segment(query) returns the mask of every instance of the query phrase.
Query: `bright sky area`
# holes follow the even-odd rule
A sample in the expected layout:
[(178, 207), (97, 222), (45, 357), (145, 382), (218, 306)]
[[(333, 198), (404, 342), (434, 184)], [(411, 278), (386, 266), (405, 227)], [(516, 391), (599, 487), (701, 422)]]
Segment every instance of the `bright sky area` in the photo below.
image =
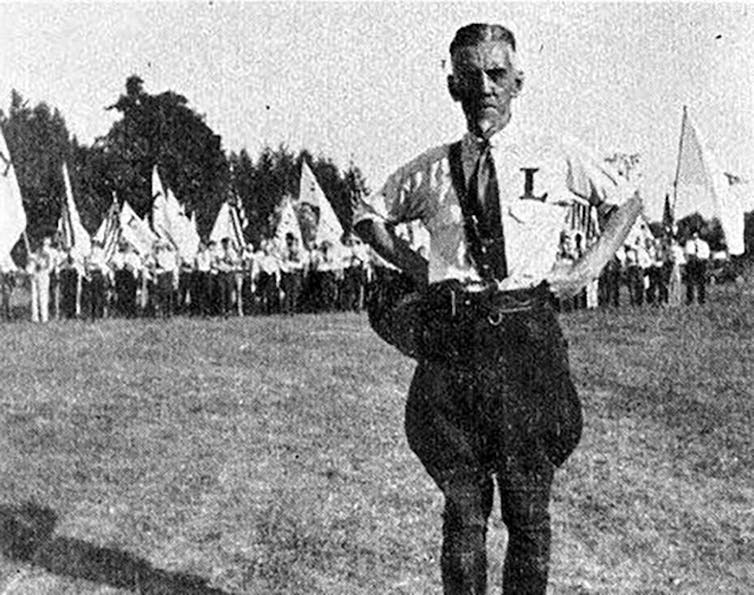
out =
[(514, 117), (541, 128), (573, 134), (605, 156), (617, 151), (641, 154), (642, 188), (649, 217), (658, 220), (675, 172), (683, 104), (687, 106), (725, 170), (753, 179), (754, 169), (754, 32), (753, 5), (712, 3), (561, 4), (411, 3), (249, 3), (199, 2), (52, 4), (0, 2), (0, 107), (7, 111), (13, 87), (33, 103), (44, 101), (61, 110), (71, 133), (87, 144), (107, 132), (117, 113), (105, 111), (124, 91), (125, 79), (134, 72), (144, 79), (146, 92), (180, 92), (223, 140), (225, 151), (247, 149), (254, 158), (263, 146), (284, 143), (294, 151), (302, 147), (331, 157), (343, 169), (353, 160), (364, 172), (372, 189), (377, 189), (390, 172), (426, 148), (456, 139), (464, 130), (463, 116), (446, 91), (447, 46), (457, 28), (472, 21), (500, 22), (515, 30), (527, 75), (524, 92), (514, 105)]

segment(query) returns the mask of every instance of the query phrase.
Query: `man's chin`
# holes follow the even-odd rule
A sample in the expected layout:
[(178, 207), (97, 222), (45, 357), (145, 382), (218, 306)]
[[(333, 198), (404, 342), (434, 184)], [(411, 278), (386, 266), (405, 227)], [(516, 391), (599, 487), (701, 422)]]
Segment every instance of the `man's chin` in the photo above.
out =
[(474, 121), (473, 128), (472, 132), (478, 137), (486, 139), (488, 138), (503, 128), (503, 124), (501, 120), (497, 119), (492, 119), (485, 118)]

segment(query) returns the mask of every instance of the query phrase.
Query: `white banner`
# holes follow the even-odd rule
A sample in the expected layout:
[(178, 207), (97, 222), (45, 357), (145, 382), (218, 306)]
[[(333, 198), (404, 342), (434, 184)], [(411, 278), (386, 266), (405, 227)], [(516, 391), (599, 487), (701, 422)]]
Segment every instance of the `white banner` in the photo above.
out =
[(7, 262), (10, 258), (10, 252), (26, 228), (27, 220), (20, 191), (8, 148), (6, 144), (2, 130), (0, 130), (0, 261)]

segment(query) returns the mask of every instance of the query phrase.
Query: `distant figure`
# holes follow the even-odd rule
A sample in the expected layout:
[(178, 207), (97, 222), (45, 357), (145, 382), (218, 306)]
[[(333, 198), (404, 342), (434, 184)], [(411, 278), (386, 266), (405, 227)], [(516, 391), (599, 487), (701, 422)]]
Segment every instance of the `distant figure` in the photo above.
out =
[(9, 257), (5, 262), (0, 262), (0, 294), (1, 298), (0, 311), (0, 317), (4, 320), (10, 320), (12, 316), (11, 307), (11, 300), (12, 292), (16, 284), (16, 268)]
[(300, 303), (304, 282), (304, 277), (309, 264), (308, 254), (299, 244), (298, 238), (293, 234), (288, 232), (285, 239), (286, 243), (280, 263), (281, 273), (281, 288), (283, 292), (283, 312), (289, 315), (300, 311)]
[(177, 285), (178, 271), (178, 255), (169, 242), (164, 240), (159, 240), (156, 245), (152, 263), (155, 294), (156, 315), (165, 318), (171, 317), (174, 311), (174, 290)]
[(671, 263), (668, 294), (668, 305), (671, 307), (677, 307), (681, 305), (683, 300), (682, 295), (682, 269), (685, 265), (685, 261), (684, 250), (675, 238), (672, 238), (669, 250), (669, 256)]
[(191, 291), (191, 313), (195, 316), (209, 316), (211, 312), (212, 280), (211, 278), (212, 260), (212, 253), (206, 242), (200, 241), (197, 253), (194, 260), (194, 264), (193, 279)]
[(706, 300), (707, 265), (710, 257), (710, 249), (708, 243), (699, 237), (698, 232), (694, 232), (691, 238), (687, 241), (684, 249), (686, 261), (686, 303), (691, 305), (694, 301), (694, 295), (696, 292), (696, 298), (699, 304), (704, 304)]
[(102, 243), (98, 242), (93, 242), (90, 254), (85, 259), (84, 265), (85, 279), (83, 288), (84, 298), (84, 311), (88, 318), (92, 320), (98, 319), (104, 316), (106, 301), (107, 276), (109, 272)]
[(50, 276), (54, 266), (54, 256), (51, 249), (51, 241), (50, 237), (45, 237), (40, 247), (36, 251), (29, 255), (29, 260), (27, 266), (27, 272), (30, 276), (31, 286), (31, 321), (46, 323), (49, 319), (50, 289)]
[(70, 249), (64, 251), (62, 261), (59, 268), (60, 296), (60, 313), (62, 318), (69, 319), (77, 318), (79, 309), (81, 277), (83, 273), (82, 264), (76, 261), (75, 257)]

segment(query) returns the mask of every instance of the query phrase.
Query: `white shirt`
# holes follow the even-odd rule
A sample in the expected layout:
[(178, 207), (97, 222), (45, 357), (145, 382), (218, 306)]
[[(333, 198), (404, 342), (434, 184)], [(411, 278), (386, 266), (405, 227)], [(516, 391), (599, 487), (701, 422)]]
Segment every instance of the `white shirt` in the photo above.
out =
[(700, 238), (695, 239), (697, 240), (692, 239), (688, 240), (685, 246), (685, 253), (687, 257), (695, 257), (700, 260), (708, 260), (710, 257), (710, 249), (708, 243)]
[[(633, 189), (602, 161), (575, 142), (524, 132), (512, 122), (490, 138), (490, 145), (498, 182), (509, 279), (506, 285), (511, 288), (538, 285), (556, 264), (561, 232), (565, 227), (565, 217), (575, 195), (599, 207), (622, 204), (633, 195)], [(354, 223), (373, 218), (399, 224), (420, 218), (430, 235), (429, 266), (429, 283), (455, 278), (465, 282), (480, 281), (479, 275), (472, 265), (466, 241), (461, 208), (453, 186), (448, 158), (449, 144), (425, 152), (392, 174), (380, 191), (363, 200), (356, 208)], [(466, 181), (471, 177), (479, 155), (478, 141), (467, 132), (462, 141), (462, 159)], [(521, 168), (534, 169), (532, 194), (545, 200), (521, 199), (527, 174)]]

